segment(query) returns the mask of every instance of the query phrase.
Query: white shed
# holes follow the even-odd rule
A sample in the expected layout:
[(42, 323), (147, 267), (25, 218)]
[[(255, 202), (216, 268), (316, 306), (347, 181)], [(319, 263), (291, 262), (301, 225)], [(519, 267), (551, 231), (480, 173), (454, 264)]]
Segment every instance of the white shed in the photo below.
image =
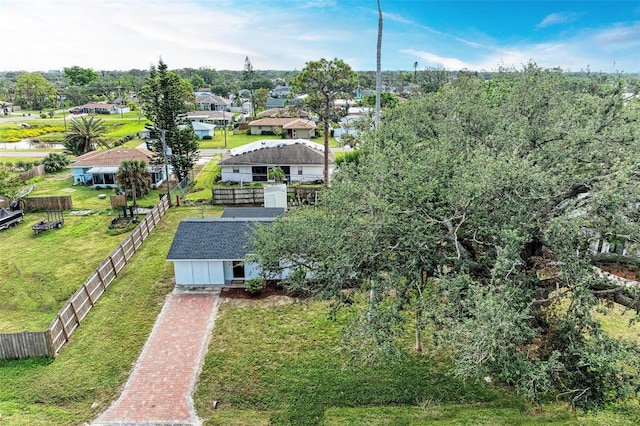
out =
[(244, 286), (249, 279), (259, 277), (258, 265), (244, 261), (248, 253), (247, 244), (251, 233), (256, 223), (268, 224), (285, 211), (280, 208), (271, 209), (259, 208), (234, 208), (225, 210), (222, 218), (194, 218), (180, 222), (166, 259), (173, 262), (176, 286), (185, 288), (194, 287), (200, 288), (205, 287)]

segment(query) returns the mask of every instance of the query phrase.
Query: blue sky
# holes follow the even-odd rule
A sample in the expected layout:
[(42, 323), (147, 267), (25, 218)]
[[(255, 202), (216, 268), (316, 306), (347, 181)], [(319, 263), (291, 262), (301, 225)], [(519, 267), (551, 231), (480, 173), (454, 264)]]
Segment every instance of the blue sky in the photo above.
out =
[[(101, 70), (147, 69), (161, 57), (172, 68), (242, 69), (245, 57), (249, 57), (255, 69), (300, 70), (309, 61), (323, 58), (341, 58), (357, 70), (376, 70), (377, 0), (69, 0), (0, 0), (0, 70), (47, 71), (75, 65)], [(619, 72), (640, 73), (640, 1), (466, 1), (380, 0), (384, 16), (382, 70), (412, 70), (416, 61), (419, 69), (438, 67), (448, 69), (495, 70), (502, 66), (520, 68), (531, 60), (543, 67), (559, 67), (568, 71)]]

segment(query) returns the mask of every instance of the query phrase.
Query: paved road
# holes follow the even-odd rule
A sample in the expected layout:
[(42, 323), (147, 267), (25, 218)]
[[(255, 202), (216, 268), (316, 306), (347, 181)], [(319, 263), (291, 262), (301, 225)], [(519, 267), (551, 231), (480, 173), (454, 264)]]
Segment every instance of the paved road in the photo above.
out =
[(217, 311), (218, 301), (218, 293), (179, 293), (174, 291), (167, 299), (150, 336), (119, 399), (92, 423), (93, 426), (138, 425), (166, 425), (199, 426), (203, 424), (195, 412), (192, 396), (207, 348)]

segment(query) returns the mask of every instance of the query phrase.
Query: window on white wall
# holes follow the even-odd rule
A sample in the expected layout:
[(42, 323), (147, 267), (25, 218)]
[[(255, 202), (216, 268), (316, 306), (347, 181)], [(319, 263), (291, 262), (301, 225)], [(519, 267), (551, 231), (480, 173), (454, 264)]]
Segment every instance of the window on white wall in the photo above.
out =
[(233, 168), (233, 173), (237, 173), (241, 172), (239, 170), (239, 168)]
[(302, 166), (298, 166), (297, 174), (300, 175), (304, 174), (303, 173), (303, 168)]

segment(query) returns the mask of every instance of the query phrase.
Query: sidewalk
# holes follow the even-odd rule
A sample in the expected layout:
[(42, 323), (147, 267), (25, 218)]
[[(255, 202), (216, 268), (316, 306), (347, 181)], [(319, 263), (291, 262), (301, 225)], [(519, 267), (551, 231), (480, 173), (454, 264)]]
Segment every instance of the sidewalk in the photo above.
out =
[(145, 346), (119, 399), (92, 423), (95, 426), (130, 425), (169, 425), (200, 426), (201, 422), (194, 410), (192, 395), (203, 362), (217, 310), (219, 294), (213, 293), (174, 293), (168, 297)]

